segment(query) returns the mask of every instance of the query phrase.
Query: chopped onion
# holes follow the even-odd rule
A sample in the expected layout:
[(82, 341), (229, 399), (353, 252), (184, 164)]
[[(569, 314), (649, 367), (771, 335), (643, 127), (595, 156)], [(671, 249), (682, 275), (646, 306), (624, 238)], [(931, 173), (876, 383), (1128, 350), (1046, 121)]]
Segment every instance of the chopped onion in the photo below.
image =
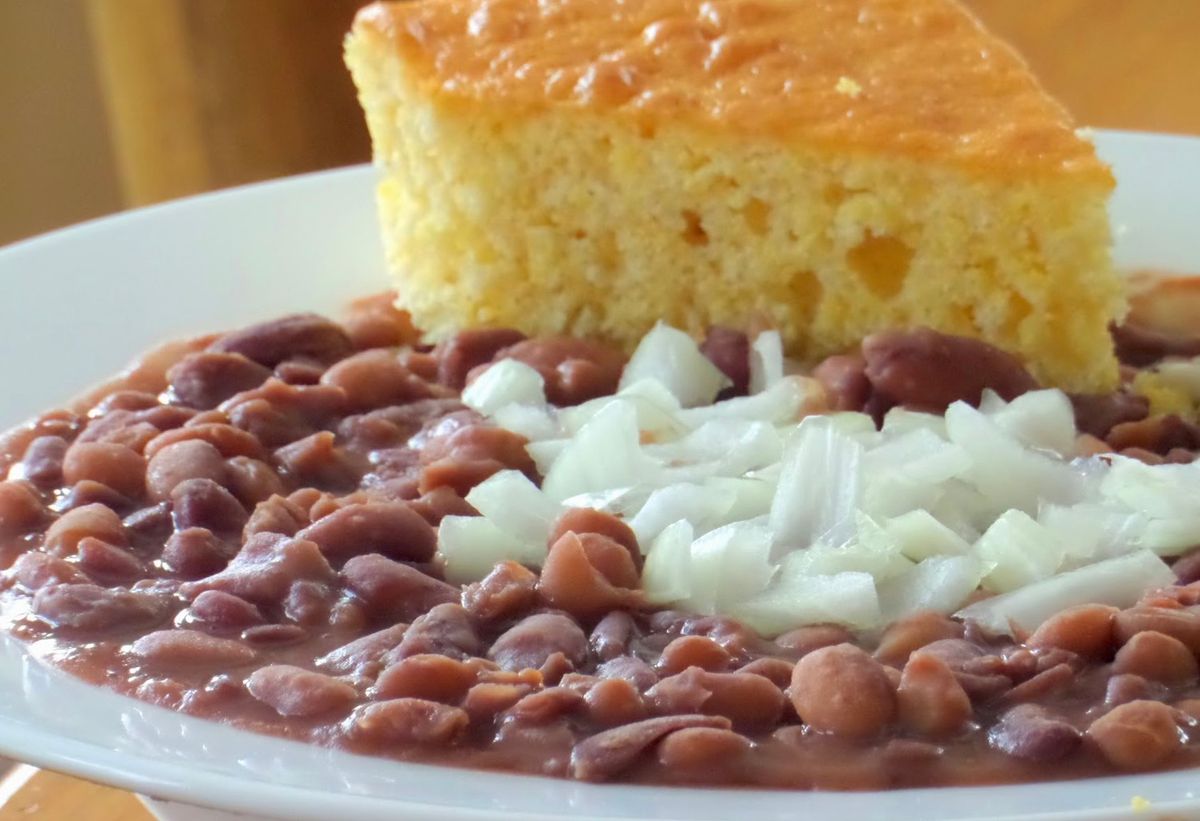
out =
[(976, 556), (960, 555), (956, 556), (934, 556), (923, 560), (902, 574), (878, 584), (878, 593), (884, 624), (919, 610), (931, 610), (946, 614), (951, 613), (961, 607), (978, 587), (982, 579), (991, 566)]
[(795, 376), (783, 378), (760, 393), (748, 396), (731, 398), (708, 406), (683, 409), (679, 416), (682, 421), (692, 427), (697, 427), (707, 421), (717, 418), (729, 418), (762, 421), (777, 425), (797, 422), (807, 401), (814, 393), (811, 380)]
[(899, 406), (889, 410), (885, 415), (882, 427), (882, 431), (888, 438), (915, 430), (927, 430), (935, 434), (940, 438), (945, 439), (946, 435), (945, 419), (942, 415), (915, 411)]
[(653, 489), (644, 484), (632, 487), (607, 489), (599, 491), (583, 493), (564, 499), (561, 503), (563, 507), (592, 509), (623, 517), (633, 515), (644, 505)]
[(709, 614), (728, 611), (730, 607), (755, 595), (765, 588), (774, 572), (774, 567), (770, 564), (771, 536), (765, 518), (729, 524), (701, 536), (692, 543), (690, 553), (690, 594), (686, 601), (687, 605), (697, 612)]
[(868, 517), (860, 514), (858, 518), (856, 540), (844, 545), (817, 544), (807, 549), (794, 551), (783, 557), (780, 568), (781, 579), (789, 580), (801, 576), (835, 575), (844, 572), (865, 572), (871, 574), (877, 581), (887, 579), (903, 573), (912, 567), (913, 563), (901, 554), (898, 544), (876, 523)]
[(881, 612), (873, 578), (870, 574), (861, 572), (846, 572), (828, 576), (801, 576), (774, 584), (765, 591), (733, 607), (731, 614), (762, 634), (771, 637), (798, 626), (821, 623), (841, 624), (856, 629), (868, 629), (880, 626)]
[(514, 359), (502, 359), (490, 366), (462, 391), (462, 400), (465, 405), (486, 415), (490, 414), (509, 404), (544, 405), (546, 401), (543, 376), (529, 365)]
[(526, 446), (526, 450), (534, 462), (538, 472), (544, 475), (548, 474), (555, 463), (573, 440), (565, 438), (558, 438), (529, 442)]
[(1065, 553), (1055, 534), (1021, 511), (1013, 509), (1003, 514), (991, 525), (975, 544), (974, 551), (979, 558), (994, 565), (984, 580), (984, 587), (993, 592), (1005, 592), (1030, 584), (1053, 574), (1062, 563)]
[(660, 322), (643, 338), (625, 368), (620, 381), (620, 388), (623, 389), (642, 379), (653, 379), (660, 383), (675, 396), (683, 408), (711, 404), (718, 392), (730, 383), (726, 376), (706, 357), (702, 354), (694, 340), (686, 334)]
[(809, 545), (819, 540), (836, 545), (844, 544), (855, 535), (855, 515), (862, 493), (862, 446), (836, 428), (830, 417), (808, 417), (800, 425), (793, 439), (785, 448), (782, 470), (770, 514), (770, 527), (777, 545), (794, 548)]
[(444, 559), (447, 581), (458, 584), (482, 579), (500, 562), (510, 559), (539, 566), (544, 560), (546, 551), (545, 540), (535, 543), (523, 542), (502, 530), (486, 518), (479, 516), (446, 516), (441, 521), (438, 532), (439, 550)]
[(520, 471), (508, 470), (496, 473), (472, 489), (465, 498), (468, 503), (499, 528), (522, 542), (546, 542), (554, 522), (562, 511), (561, 506), (547, 498), (543, 492)]
[(889, 537), (895, 541), (900, 552), (910, 560), (918, 562), (936, 556), (949, 556), (964, 555), (970, 551), (970, 544), (964, 539), (924, 509), (915, 509), (886, 522), (884, 527)]
[(623, 389), (615, 396), (597, 398), (574, 407), (565, 408), (559, 411), (559, 420), (568, 434), (574, 434), (600, 410), (613, 402), (618, 401), (630, 403), (636, 412), (638, 428), (656, 438), (673, 438), (686, 432), (686, 428), (677, 417), (681, 407), (675, 397), (658, 382), (652, 379), (643, 379)]
[(648, 601), (652, 604), (670, 604), (684, 601), (690, 597), (692, 589), (690, 583), (691, 546), (693, 541), (693, 529), (686, 520), (680, 520), (664, 528), (650, 544), (647, 553), (642, 575), (642, 587)]
[(667, 526), (680, 520), (687, 520), (693, 527), (695, 534), (703, 534), (724, 523), (726, 515), (733, 508), (736, 498), (731, 491), (715, 487), (690, 483), (681, 483), (658, 489), (652, 492), (644, 505), (628, 523), (638, 538), (640, 544), (646, 544), (657, 537)]
[(720, 489), (732, 494), (734, 500), (731, 508), (725, 515), (725, 523), (756, 518), (768, 514), (775, 491), (775, 483), (763, 478), (737, 478), (716, 476), (705, 480), (704, 486)]
[(542, 489), (550, 499), (557, 501), (582, 493), (653, 482), (659, 467), (658, 463), (644, 454), (641, 450), (635, 410), (631, 404), (624, 402), (612, 402), (595, 414), (567, 444), (545, 475)]
[(749, 367), (750, 365), (749, 393), (756, 394), (768, 389), (784, 377), (784, 360), (782, 339), (778, 331), (764, 331), (757, 336), (751, 346)]
[(999, 428), (1027, 445), (1065, 455), (1074, 452), (1076, 435), (1074, 411), (1069, 398), (1061, 390), (1049, 389), (1028, 392), (1019, 396), (990, 415), (992, 420)]
[(1168, 566), (1150, 551), (1142, 550), (1086, 566), (1039, 581), (1025, 587), (971, 604), (957, 613), (958, 617), (976, 621), (990, 631), (1011, 635), (1014, 629), (1025, 632), (1032, 632), (1046, 619), (1064, 609), (1082, 604), (1099, 603), (1125, 608), (1132, 605), (1148, 590), (1174, 583), (1174, 575)]
[(1111, 456), (1111, 468), (1101, 485), (1101, 492), (1104, 497), (1117, 501), (1152, 518), (1200, 518), (1200, 461), (1185, 465), (1169, 464), (1151, 466), (1129, 457)]
[(562, 437), (563, 432), (552, 410), (547, 406), (517, 404), (513, 403), (503, 406), (490, 415), (496, 425), (521, 435), (531, 442)]

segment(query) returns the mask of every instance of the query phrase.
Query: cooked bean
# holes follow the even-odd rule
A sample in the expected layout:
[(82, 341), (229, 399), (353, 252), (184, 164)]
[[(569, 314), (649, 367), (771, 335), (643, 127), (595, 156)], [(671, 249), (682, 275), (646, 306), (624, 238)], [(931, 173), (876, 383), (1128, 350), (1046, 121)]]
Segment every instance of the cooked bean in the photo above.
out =
[(594, 627), (589, 637), (589, 645), (597, 658), (603, 662), (628, 653), (630, 642), (636, 632), (632, 616), (624, 611), (617, 610), (607, 613)]
[(443, 518), (450, 515), (478, 515), (477, 511), (461, 496), (451, 488), (446, 486), (439, 486), (425, 493), (409, 503), (413, 510), (418, 513), (433, 527), (438, 526)]
[(1123, 422), (1114, 426), (1105, 437), (1110, 446), (1115, 450), (1123, 452), (1133, 447), (1163, 456), (1175, 448), (1190, 451), (1200, 448), (1200, 427), (1184, 420), (1175, 414), (1153, 416), (1140, 420)]
[(659, 680), (658, 676), (648, 664), (635, 656), (622, 656), (606, 661), (596, 668), (597, 675), (606, 678), (617, 678), (625, 680), (634, 685), (639, 691), (644, 692), (656, 684)]
[(467, 612), (460, 605), (448, 603), (435, 606), (411, 624), (400, 643), (388, 656), (388, 662), (394, 662), (417, 654), (440, 654), (459, 659), (482, 655), (484, 647)]
[(209, 350), (240, 354), (266, 367), (272, 367), (290, 357), (304, 356), (328, 362), (341, 358), (352, 351), (350, 340), (338, 325), (316, 314), (297, 314), (251, 326), (222, 336), (210, 345)]
[(172, 531), (172, 525), (170, 511), (170, 506), (168, 502), (160, 502), (130, 513), (123, 521), (127, 534), (133, 539), (161, 541)]
[(347, 490), (354, 487), (360, 474), (356, 457), (335, 444), (335, 435), (328, 431), (319, 431), (275, 450), (275, 459), (289, 478), (293, 481), (326, 489)]
[(694, 666), (710, 671), (725, 671), (730, 665), (732, 660), (730, 655), (722, 646), (712, 639), (704, 636), (681, 636), (671, 641), (663, 650), (657, 665), (660, 672), (667, 675), (680, 672)]
[(351, 558), (343, 567), (342, 574), (347, 589), (354, 593), (363, 601), (368, 616), (375, 620), (410, 620), (426, 612), (436, 605), (459, 601), (460, 589), (433, 578), (410, 566), (393, 561), (377, 554)]
[(22, 459), (22, 473), (24, 478), (39, 486), (48, 488), (62, 483), (64, 462), (69, 445), (65, 439), (59, 436), (48, 435), (37, 437), (30, 442)]
[(143, 662), (165, 669), (177, 669), (182, 667), (221, 668), (240, 666), (253, 662), (258, 655), (253, 649), (236, 640), (216, 637), (195, 630), (179, 629), (166, 629), (149, 633), (135, 640), (129, 647), (129, 651)]
[(361, 637), (333, 650), (316, 660), (316, 665), (336, 673), (348, 675), (359, 675), (370, 672), (373, 676), (372, 668), (379, 665), (386, 654), (400, 644), (408, 628), (408, 624), (396, 624)]
[(441, 344), (437, 350), (437, 377), (439, 382), (452, 388), (461, 389), (466, 385), (468, 373), (475, 367), (491, 361), (494, 355), (501, 350), (524, 340), (526, 336), (518, 331), (509, 329), (469, 329), (458, 333)]
[(826, 400), (831, 410), (838, 411), (862, 411), (870, 398), (872, 386), (867, 376), (865, 359), (859, 354), (833, 355), (822, 361), (812, 372), (812, 377), (818, 381), (825, 390)]
[(1177, 722), (1176, 713), (1172, 708), (1159, 702), (1138, 700), (1119, 705), (1094, 721), (1087, 730), (1087, 738), (1112, 765), (1125, 771), (1144, 771), (1160, 766), (1173, 756), (1182, 746), (1184, 739)]
[(639, 584), (638, 573), (628, 549), (608, 537), (594, 533), (577, 534), (568, 531), (552, 545), (545, 560), (537, 586), (538, 593), (550, 605), (561, 609), (582, 620), (593, 620), (615, 609), (637, 608), (644, 602), (639, 590), (632, 589)]
[(270, 375), (270, 369), (239, 354), (208, 351), (191, 354), (167, 370), (167, 377), (174, 395), (185, 404), (198, 409), (211, 409), (238, 393), (261, 385)]
[(308, 635), (307, 631), (301, 626), (293, 624), (265, 624), (248, 627), (241, 631), (240, 638), (251, 645), (262, 647), (276, 647), (297, 644), (305, 640)]
[(545, 724), (562, 717), (585, 711), (587, 707), (584, 697), (573, 690), (564, 687), (552, 686), (524, 696), (506, 712), (505, 720), (515, 720), (524, 723)]
[(794, 629), (778, 636), (775, 640), (775, 644), (782, 648), (792, 651), (797, 658), (801, 657), (817, 649), (824, 647), (853, 642), (854, 638), (852, 633), (843, 626), (828, 624), (817, 624)]
[(498, 663), (503, 669), (514, 671), (526, 668), (539, 669), (553, 653), (560, 652), (575, 666), (579, 666), (587, 656), (588, 650), (587, 637), (576, 623), (564, 614), (546, 613), (528, 616), (498, 637), (487, 653), (488, 658)]
[(329, 368), (321, 377), (321, 383), (339, 387), (345, 392), (349, 410), (360, 411), (388, 405), (398, 405), (417, 400), (432, 398), (433, 394), (428, 384), (404, 366), (393, 352), (385, 350), (367, 350), (346, 358)]
[(53, 555), (64, 557), (75, 554), (79, 541), (86, 537), (93, 537), (114, 545), (123, 546), (127, 544), (127, 539), (122, 521), (111, 509), (99, 504), (90, 504), (72, 510), (64, 514), (47, 529), (44, 539), (45, 550)]
[(210, 531), (204, 528), (189, 528), (175, 532), (165, 543), (162, 554), (162, 560), (167, 569), (184, 579), (198, 579), (218, 572), (227, 566), (229, 556), (223, 542)]
[(90, 577), (111, 581), (124, 581), (145, 576), (145, 569), (141, 561), (128, 550), (90, 536), (82, 539), (78, 542), (76, 550), (78, 564)]
[(1028, 646), (1045, 648), (1054, 647), (1061, 648), (1091, 659), (1101, 660), (1110, 657), (1114, 649), (1114, 618), (1119, 611), (1114, 607), (1096, 604), (1089, 604), (1069, 608), (1049, 618), (1038, 627), (1027, 641)]
[(357, 700), (358, 694), (351, 685), (329, 676), (286, 664), (272, 664), (260, 668), (247, 677), (245, 685), (250, 694), (284, 716), (309, 717), (344, 711)]
[(151, 457), (146, 468), (145, 478), (147, 490), (152, 498), (158, 501), (167, 500), (177, 485), (189, 479), (207, 479), (222, 485), (226, 478), (226, 464), (220, 452), (209, 442), (197, 439), (183, 441), (164, 446)]
[(1139, 605), (1116, 614), (1114, 621), (1116, 642), (1122, 646), (1138, 633), (1145, 631), (1155, 631), (1175, 638), (1181, 642), (1194, 654), (1200, 653), (1200, 614), (1186, 610), (1154, 606)]
[(609, 727), (640, 720), (646, 716), (646, 708), (638, 688), (628, 681), (620, 678), (601, 679), (588, 688), (584, 696), (586, 701), (589, 719), (598, 726)]
[(409, 314), (395, 306), (396, 295), (393, 291), (353, 300), (343, 324), (344, 329), (357, 349), (381, 347), (394, 347), (407, 344), (414, 344), (419, 340), (420, 334), (413, 325)]
[(422, 562), (432, 558), (436, 549), (436, 534), (428, 522), (404, 502), (372, 502), (363, 504), (349, 504), (322, 518), (300, 531), (299, 537), (314, 541), (332, 561), (342, 561), (361, 554), (377, 553), (400, 560)]
[(1132, 673), (1164, 684), (1176, 686), (1196, 683), (1200, 670), (1193, 652), (1177, 638), (1152, 630), (1145, 630), (1132, 636), (1117, 653), (1112, 668), (1115, 673)]
[(978, 405), (983, 391), (990, 388), (1007, 401), (1039, 386), (1014, 356), (981, 340), (939, 333), (928, 328), (884, 331), (867, 337), (862, 344), (862, 352), (866, 363), (865, 372), (874, 390), (909, 408), (940, 413), (958, 399)]
[(110, 442), (124, 445), (141, 454), (148, 442), (160, 434), (161, 430), (149, 422), (139, 418), (137, 412), (126, 410), (112, 410), (97, 418), (90, 421), (74, 442), (76, 443), (91, 442)]
[(1067, 687), (1073, 682), (1076, 676), (1074, 668), (1070, 664), (1062, 663), (1044, 670), (1015, 686), (1005, 694), (1005, 699), (1011, 703), (1040, 700), (1046, 699), (1050, 695)]
[(717, 716), (680, 715), (653, 718), (611, 729), (591, 736), (576, 744), (571, 754), (570, 770), (573, 777), (583, 780), (594, 781), (606, 780), (631, 766), (640, 755), (663, 736), (681, 729), (701, 727), (729, 730), (730, 726), (728, 719)]
[(794, 670), (789, 695), (800, 718), (816, 730), (853, 738), (863, 738), (875, 735), (891, 722), (896, 712), (896, 695), (882, 665), (860, 649), (850, 644), (841, 644), (816, 650), (799, 659)]
[(1114, 675), (1110, 677), (1105, 688), (1104, 701), (1105, 706), (1113, 706), (1137, 700), (1148, 699), (1152, 700), (1159, 696), (1165, 695), (1165, 688), (1161, 685), (1153, 683), (1138, 675), (1126, 673)]
[(249, 517), (243, 532), (243, 538), (248, 539), (257, 533), (274, 533), (293, 537), (300, 529), (308, 524), (309, 518), (306, 510), (294, 502), (279, 495), (275, 495), (257, 505)]
[(474, 618), (486, 622), (515, 618), (531, 609), (536, 601), (537, 575), (514, 561), (506, 561), (496, 565), (484, 579), (464, 587), (461, 596), (462, 604)]
[(0, 481), (0, 539), (7, 539), (30, 531), (42, 524), (47, 517), (48, 513), (35, 493), (25, 483), (14, 481)]
[(177, 529), (204, 528), (216, 533), (236, 534), (242, 531), (248, 520), (248, 515), (239, 501), (220, 484), (204, 477), (181, 481), (171, 490), (172, 517)]
[(461, 661), (434, 654), (419, 654), (410, 656), (387, 668), (379, 675), (375, 687), (374, 698), (381, 699), (404, 697), (411, 697), (446, 703), (455, 703), (462, 699), (475, 682), (477, 671)]
[(768, 657), (764, 657), (753, 660), (739, 668), (738, 672), (756, 674), (769, 680), (782, 690), (789, 686), (794, 669), (794, 664), (790, 661), (782, 658)]
[(913, 652), (936, 641), (961, 638), (963, 634), (962, 625), (939, 613), (931, 611), (920, 611), (895, 621), (886, 628), (874, 653), (875, 658), (887, 664), (902, 666)]
[(988, 741), (991, 746), (1012, 756), (1033, 761), (1048, 762), (1062, 759), (1076, 750), (1081, 743), (1082, 735), (1075, 727), (1040, 706), (1028, 704), (1020, 704), (1007, 711), (988, 733)]
[(116, 511), (128, 508), (132, 503), (130, 499), (106, 485), (92, 480), (84, 479), (74, 485), (58, 503), (57, 507), (62, 513), (81, 507), (98, 504)]
[(678, 730), (667, 735), (657, 746), (658, 761), (669, 770), (694, 770), (709, 774), (715, 769), (719, 770), (737, 766), (753, 746), (749, 739), (731, 730), (711, 727), (691, 727)]
[(260, 460), (242, 456), (237, 456), (227, 460), (226, 480), (230, 491), (235, 495), (242, 504), (251, 507), (275, 495), (282, 495), (285, 486), (274, 468)]
[(1138, 421), (1145, 418), (1149, 411), (1149, 401), (1143, 396), (1122, 390), (1111, 394), (1074, 394), (1070, 396), (1074, 411), (1076, 428), (1081, 432), (1097, 437), (1103, 440), (1116, 425), (1126, 422)]
[(62, 468), (65, 482), (72, 485), (84, 480), (97, 481), (128, 497), (140, 496), (144, 488), (146, 461), (140, 454), (125, 445), (100, 442), (86, 442), (73, 445), (66, 452)]
[(246, 600), (222, 591), (210, 590), (199, 594), (182, 614), (184, 622), (189, 625), (196, 625), (215, 633), (237, 633), (249, 626), (261, 624), (264, 620), (258, 608)]
[(933, 737), (944, 737), (957, 733), (972, 716), (972, 708), (970, 700), (950, 669), (938, 658), (918, 652), (910, 656), (904, 667), (897, 692), (897, 716), (901, 724), (920, 734)]
[(462, 708), (470, 717), (472, 723), (492, 721), (497, 715), (511, 707), (532, 691), (532, 686), (523, 684), (509, 684), (489, 682), (483, 682), (470, 687), (462, 701)]
[(292, 584), (301, 579), (332, 582), (336, 576), (314, 542), (269, 533), (259, 533), (249, 539), (224, 570), (205, 579), (184, 584), (180, 591), (186, 596), (194, 596), (205, 590), (222, 590), (259, 604), (277, 605), (282, 602)]
[(351, 739), (380, 748), (388, 748), (407, 743), (434, 744), (450, 744), (465, 731), (469, 723), (469, 717), (463, 709), (416, 698), (398, 698), (369, 704), (359, 707), (347, 721), (345, 731)]
[(207, 442), (224, 458), (243, 456), (258, 459), (266, 458), (267, 452), (260, 442), (252, 435), (230, 424), (209, 423), (197, 425), (191, 425), (163, 432), (145, 445), (145, 456), (151, 459), (164, 449), (182, 442), (195, 441)]
[(619, 351), (594, 341), (568, 337), (549, 337), (518, 342), (498, 351), (492, 361), (506, 358), (518, 360), (532, 367), (540, 373), (544, 379), (547, 398), (553, 404), (562, 406), (573, 405), (615, 392), (625, 363), (624, 357)]
[(636, 536), (628, 524), (611, 514), (589, 508), (569, 508), (554, 522), (547, 544), (552, 545), (568, 532), (598, 534), (605, 536), (623, 546), (627, 549), (637, 569), (641, 571), (642, 557)]
[(750, 377), (750, 341), (745, 333), (735, 329), (715, 325), (709, 327), (705, 338), (700, 347), (701, 352), (729, 379), (731, 386), (721, 393), (724, 397), (743, 396), (748, 392)]
[(48, 585), (63, 583), (88, 583), (88, 579), (75, 565), (62, 559), (54, 558), (42, 552), (25, 552), (18, 557), (10, 570), (10, 574), (20, 584), (29, 590), (35, 591)]
[(33, 598), (32, 609), (36, 615), (53, 625), (88, 632), (98, 632), (121, 626), (152, 623), (160, 618), (165, 608), (165, 601), (158, 596), (119, 589), (103, 588), (93, 584), (72, 584), (48, 585), (40, 588)]

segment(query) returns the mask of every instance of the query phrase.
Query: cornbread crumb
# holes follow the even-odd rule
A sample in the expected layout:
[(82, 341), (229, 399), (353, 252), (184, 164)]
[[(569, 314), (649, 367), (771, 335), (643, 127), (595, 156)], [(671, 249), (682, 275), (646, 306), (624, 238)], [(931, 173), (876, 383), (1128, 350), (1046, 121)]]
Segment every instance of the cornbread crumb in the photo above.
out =
[(1134, 377), (1133, 386), (1134, 392), (1144, 397), (1150, 402), (1149, 411), (1151, 415), (1163, 415), (1176, 414), (1186, 419), (1193, 419), (1196, 415), (1196, 406), (1188, 392), (1177, 386), (1170, 384), (1159, 375), (1151, 371), (1141, 371)]
[(619, 0), (417, 0), (374, 4), (358, 14), (346, 52), (372, 134), (376, 161), (385, 172), (378, 194), (386, 251), (404, 306), (433, 339), (479, 325), (512, 326), (532, 335), (561, 333), (604, 338), (631, 347), (659, 320), (698, 334), (711, 325), (777, 327), (791, 355), (811, 360), (847, 349), (875, 330), (918, 325), (984, 339), (1020, 356), (1043, 383), (1081, 392), (1105, 392), (1118, 382), (1108, 325), (1124, 313), (1122, 286), (1111, 265), (1106, 205), (1113, 179), (1059, 105), (1044, 94), (1022, 61), (952, 0), (862, 0), (858, 2)]
[(1144, 811), (1152, 808), (1152, 802), (1141, 796), (1134, 796), (1131, 800), (1130, 804), (1132, 809), (1135, 811)]
[(835, 89), (838, 93), (855, 99), (861, 96), (863, 90), (861, 85), (851, 78), (843, 75), (838, 80)]

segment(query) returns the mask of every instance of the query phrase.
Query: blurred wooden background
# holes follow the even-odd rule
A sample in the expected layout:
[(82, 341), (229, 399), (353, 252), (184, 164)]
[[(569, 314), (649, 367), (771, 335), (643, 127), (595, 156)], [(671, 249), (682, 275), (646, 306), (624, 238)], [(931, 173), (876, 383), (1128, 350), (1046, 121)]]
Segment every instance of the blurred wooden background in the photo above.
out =
[[(0, 0), (0, 243), (120, 209), (225, 186), (366, 160), (369, 149), (351, 85), (341, 64), (341, 38), (360, 0)], [(1200, 134), (1200, 3), (1195, 0), (965, 0), (984, 20), (1023, 51), (1047, 85), (1087, 125)]]

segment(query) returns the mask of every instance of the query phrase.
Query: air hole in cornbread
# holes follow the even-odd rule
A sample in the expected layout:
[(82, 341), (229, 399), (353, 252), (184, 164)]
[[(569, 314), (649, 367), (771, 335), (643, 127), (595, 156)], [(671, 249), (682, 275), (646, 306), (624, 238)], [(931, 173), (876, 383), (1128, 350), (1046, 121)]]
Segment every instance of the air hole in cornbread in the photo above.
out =
[(768, 232), (771, 206), (757, 197), (751, 197), (741, 209), (741, 213), (749, 231), (756, 235), (762, 236)]
[(696, 212), (689, 210), (684, 210), (681, 214), (684, 221), (684, 229), (682, 233), (683, 238), (689, 245), (698, 246), (704, 246), (709, 244), (709, 237), (702, 224), (701, 218)]
[(849, 266), (872, 292), (882, 298), (892, 297), (900, 293), (908, 273), (914, 252), (906, 243), (888, 235), (877, 236), (868, 231), (867, 236), (857, 245), (847, 251), (847, 262)]

